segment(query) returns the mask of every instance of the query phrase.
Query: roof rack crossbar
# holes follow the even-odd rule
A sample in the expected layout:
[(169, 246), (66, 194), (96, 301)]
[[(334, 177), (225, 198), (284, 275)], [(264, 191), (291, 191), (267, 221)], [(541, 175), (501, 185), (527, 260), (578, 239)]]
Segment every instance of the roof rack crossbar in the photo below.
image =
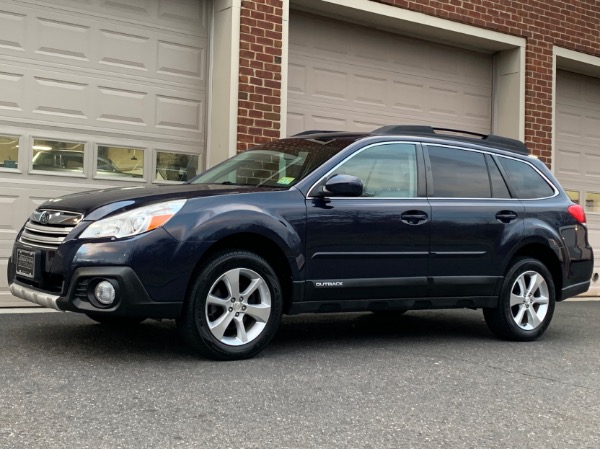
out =
[[(439, 136), (438, 131), (454, 133), (477, 137), (485, 143), (494, 145), (507, 150), (523, 154), (529, 154), (529, 151), (522, 141), (492, 134), (487, 135), (480, 133), (449, 128), (443, 128), (420, 125), (388, 125), (374, 130), (373, 133), (378, 134), (417, 134), (424, 135)], [(449, 135), (444, 135), (443, 137), (457, 138), (459, 136)]]

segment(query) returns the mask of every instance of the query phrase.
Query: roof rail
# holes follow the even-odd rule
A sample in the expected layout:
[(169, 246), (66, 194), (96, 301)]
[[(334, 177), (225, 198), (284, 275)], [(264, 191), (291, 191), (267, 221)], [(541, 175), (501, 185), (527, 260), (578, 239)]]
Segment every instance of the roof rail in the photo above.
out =
[(293, 135), (290, 137), (295, 137), (313, 134), (329, 133), (333, 133), (338, 132), (340, 131), (328, 130), (307, 130)]
[[(528, 155), (529, 151), (522, 141), (492, 134), (487, 135), (485, 134), (462, 130), (434, 127), (422, 125), (388, 125), (374, 130), (373, 133), (378, 134), (414, 134), (436, 136), (442, 135), (444, 137), (464, 140), (464, 137), (456, 135), (455, 134), (467, 135), (470, 140), (475, 140), (476, 137), (482, 143), (492, 145), (507, 150)], [(446, 133), (455, 133), (453, 134), (444, 134)], [(436, 132), (441, 130), (441, 133)]]

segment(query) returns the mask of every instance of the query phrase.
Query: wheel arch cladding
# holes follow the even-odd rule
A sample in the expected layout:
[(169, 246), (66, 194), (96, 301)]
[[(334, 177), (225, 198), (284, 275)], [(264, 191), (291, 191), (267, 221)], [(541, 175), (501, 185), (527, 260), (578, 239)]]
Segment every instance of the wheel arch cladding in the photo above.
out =
[(563, 275), (558, 254), (560, 254), (560, 251), (551, 249), (549, 245), (538, 242), (529, 242), (517, 250), (511, 257), (507, 268), (511, 266), (515, 259), (521, 257), (528, 257), (538, 260), (545, 265), (552, 276), (554, 284), (556, 297), (557, 302), (561, 300), (561, 293), (563, 282)]
[(197, 263), (189, 282), (186, 291), (186, 298), (188, 297), (194, 280), (208, 260), (212, 260), (216, 254), (229, 250), (245, 250), (254, 253), (258, 255), (267, 261), (275, 272), (280, 282), (284, 301), (283, 307), (284, 313), (288, 310), (292, 300), (292, 294), (293, 290), (292, 285), (293, 276), (290, 261), (281, 247), (270, 238), (258, 233), (248, 232), (240, 232), (223, 237), (210, 246)]

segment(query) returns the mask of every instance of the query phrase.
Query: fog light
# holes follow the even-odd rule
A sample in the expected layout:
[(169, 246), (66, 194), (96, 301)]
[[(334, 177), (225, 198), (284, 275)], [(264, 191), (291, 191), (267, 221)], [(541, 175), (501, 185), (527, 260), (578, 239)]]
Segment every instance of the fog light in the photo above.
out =
[(94, 290), (94, 296), (101, 304), (106, 305), (111, 305), (115, 300), (116, 296), (116, 292), (114, 287), (111, 282), (105, 281), (100, 281), (96, 286)]

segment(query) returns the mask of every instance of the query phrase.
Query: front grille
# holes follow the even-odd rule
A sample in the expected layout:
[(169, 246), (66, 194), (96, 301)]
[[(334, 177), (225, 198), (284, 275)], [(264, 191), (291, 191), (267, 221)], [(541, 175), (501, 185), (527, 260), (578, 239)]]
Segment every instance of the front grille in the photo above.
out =
[(77, 213), (60, 211), (46, 210), (37, 210), (26, 223), (20, 237), (19, 241), (25, 244), (45, 249), (56, 250), (70, 232), (74, 229), (76, 225), (81, 219), (82, 215)]

